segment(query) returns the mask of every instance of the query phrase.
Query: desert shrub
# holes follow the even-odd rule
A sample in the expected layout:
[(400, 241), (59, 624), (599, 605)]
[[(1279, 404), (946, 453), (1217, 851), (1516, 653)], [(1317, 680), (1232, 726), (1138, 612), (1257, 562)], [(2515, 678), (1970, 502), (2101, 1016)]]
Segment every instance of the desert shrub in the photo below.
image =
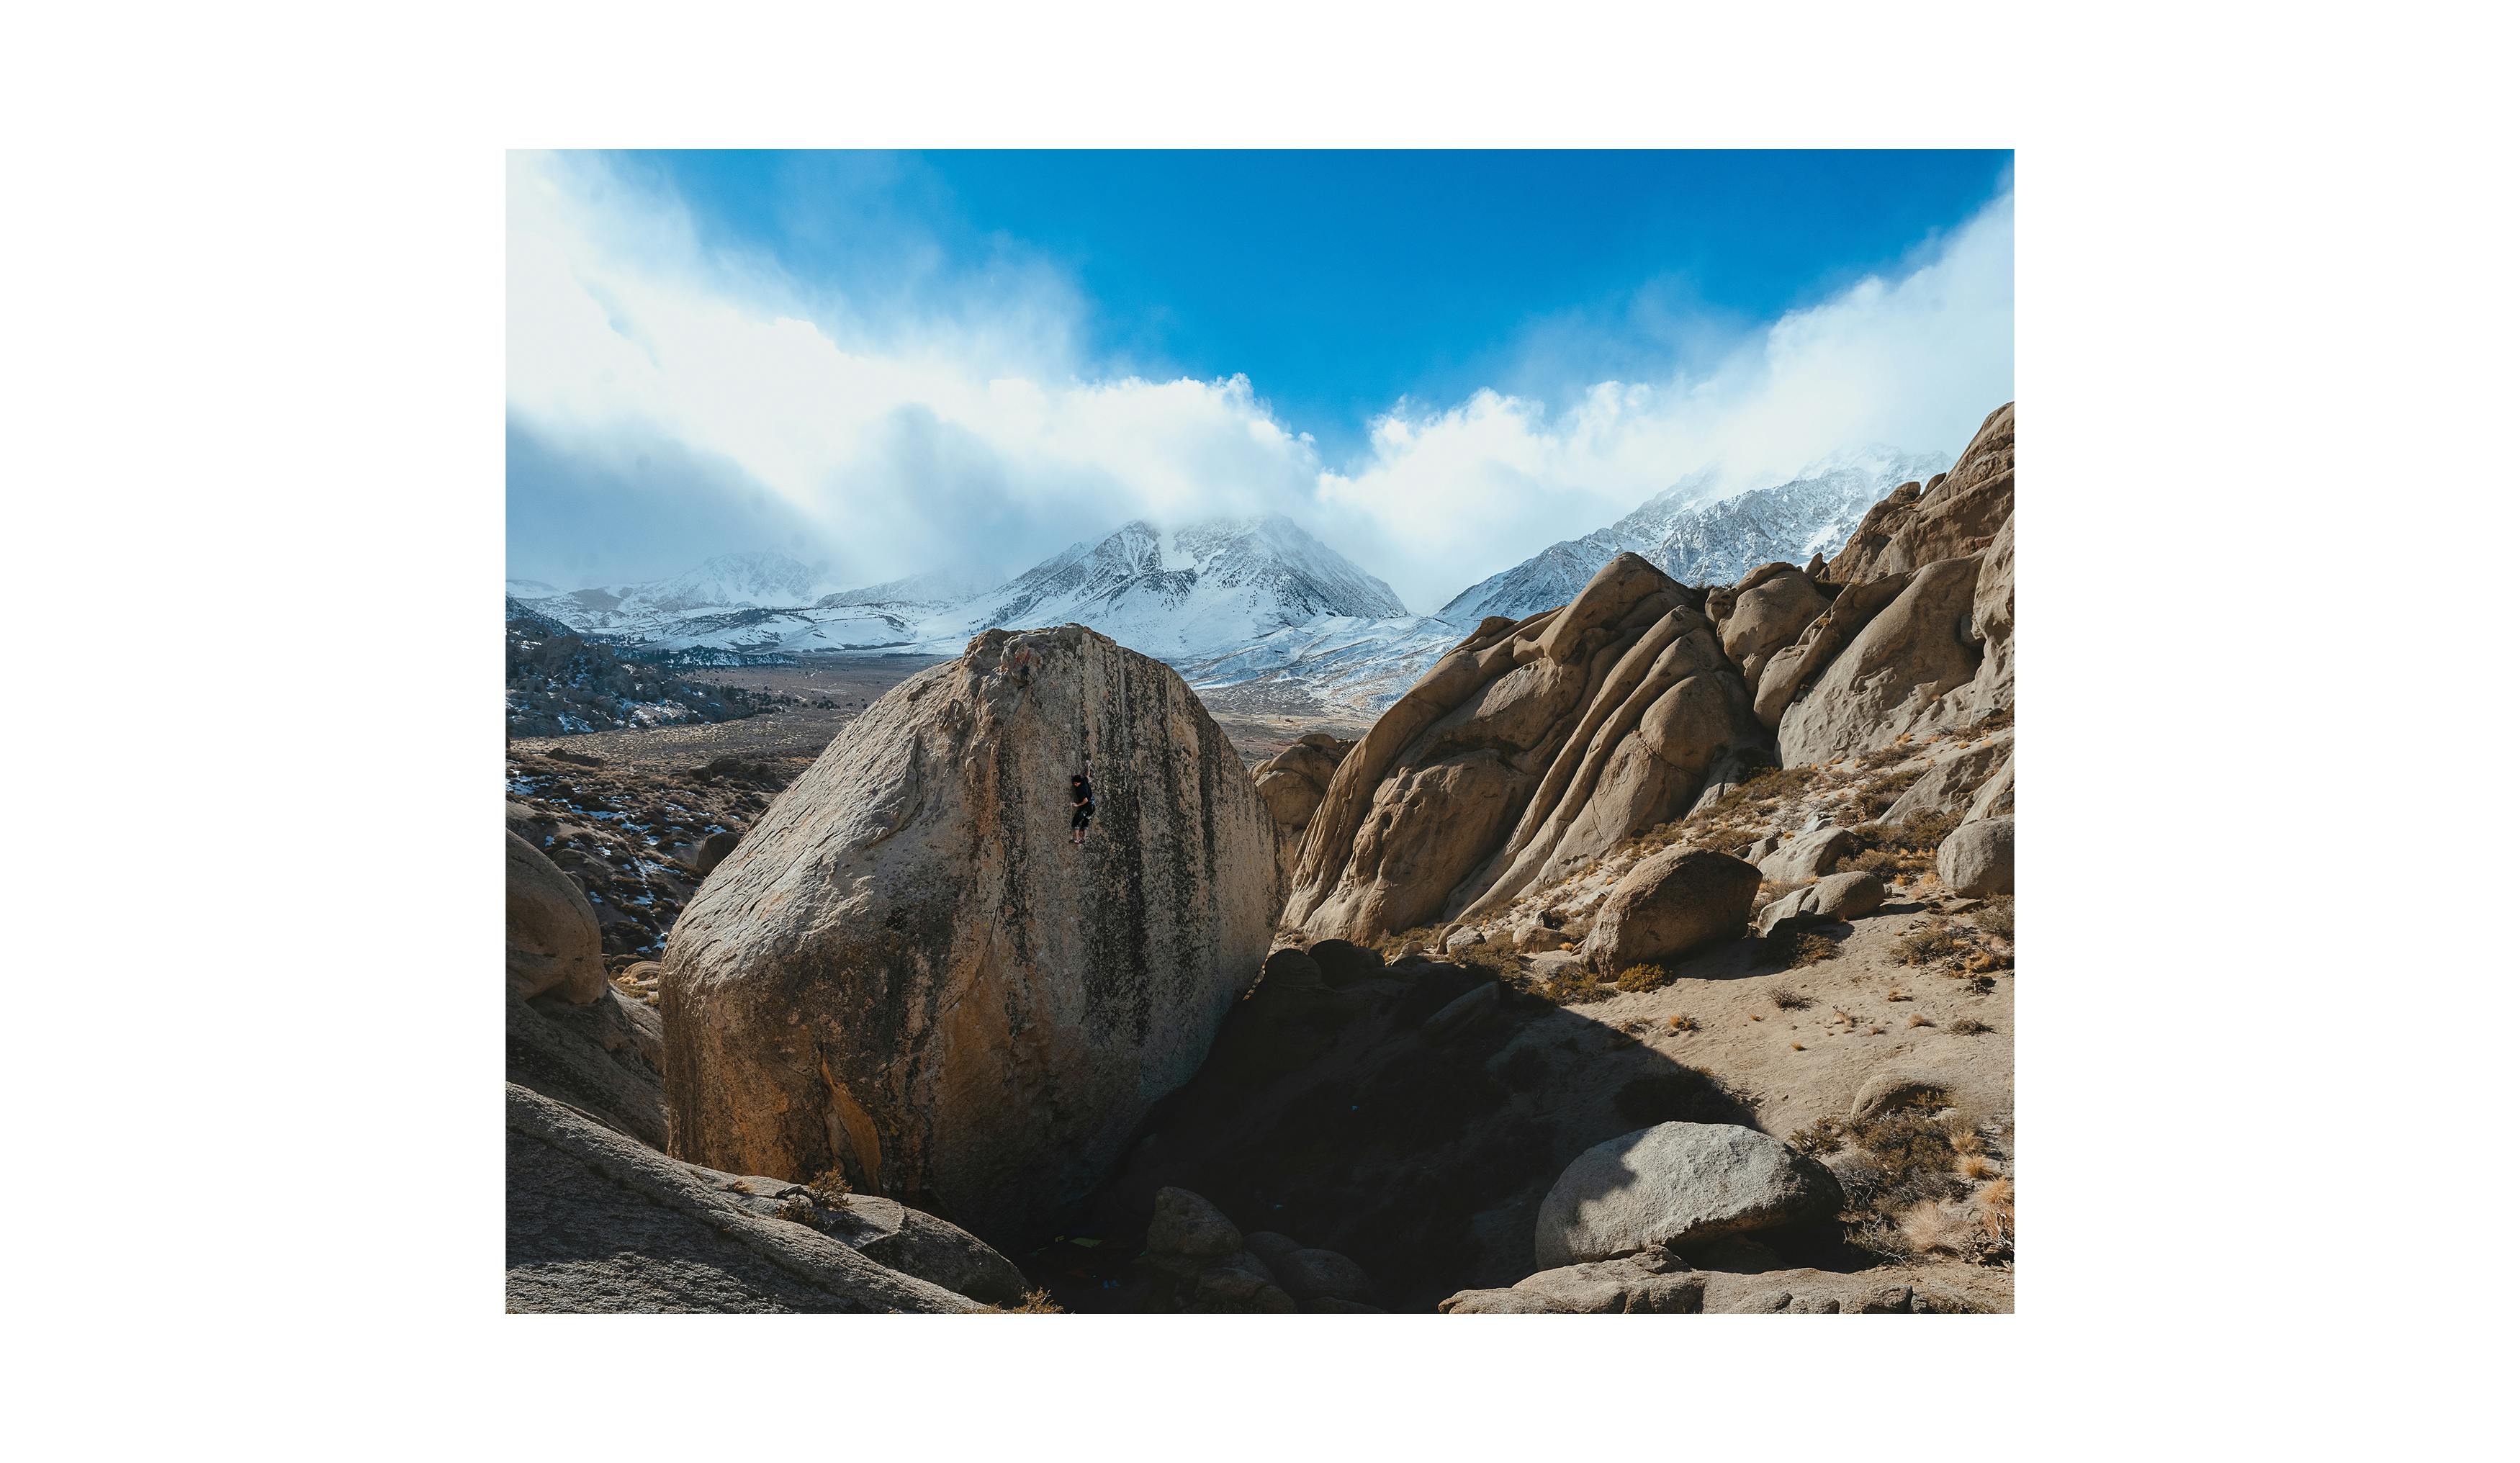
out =
[(1957, 1035), (1969, 1036), (1987, 1034), (1996, 1030), (1992, 1026), (1974, 1017), (1962, 1017), (1952, 1024), (1949, 1030)]
[(1968, 948), (1949, 920), (1941, 916), (1934, 916), (1923, 921), (1900, 936), (1893, 946), (1903, 962), (1913, 965), (1931, 964), (1957, 956)]
[(807, 1185), (815, 1203), (832, 1208), (844, 1208), (853, 1190), (849, 1180), (839, 1169), (835, 1167), (825, 1171)]
[(1607, 998), (1615, 993), (1615, 988), (1587, 966), (1579, 962), (1567, 965), (1557, 973), (1542, 981), (1534, 988), (1539, 995), (1555, 1004), (1564, 1005), (1586, 1004)]
[(1998, 1173), (1982, 1135), (1943, 1108), (1947, 1093), (1921, 1088), (1901, 1103), (1865, 1119), (1826, 1118), (1790, 1135), (1789, 1144), (1815, 1158), (1838, 1155), (1831, 1164), (1848, 1200), (1841, 1217), (1849, 1243), (1890, 1261), (1907, 1261), (1933, 1254), (1952, 1255), (1977, 1264), (1999, 1264), (2011, 1258), (2011, 1182), (2000, 1176), (1972, 1195), (1969, 1178)]
[(1797, 992), (1780, 989), (1771, 993), (1772, 1001), (1779, 1010), (1798, 1010), (1810, 1007), (1813, 1002), (1807, 995)]
[(2007, 895), (1993, 897), (1976, 914), (1977, 924), (1988, 934), (2008, 942), (2014, 938), (2014, 897)]
[(1864, 789), (1858, 803), (1863, 822), (1876, 820), (1895, 804), (1899, 797), (1922, 777), (1925, 770), (1922, 766), (1901, 770), (1875, 781)]
[(1700, 1024), (1693, 1016), (1687, 1013), (1676, 1013), (1669, 1018), (1668, 1025), (1672, 1030), (1692, 1033), (1702, 1030)]
[(812, 1226), (817, 1213), (815, 1205), (804, 1197), (790, 1197), (783, 1203), (774, 1217), (786, 1221)]
[(1764, 940), (1763, 960), (1770, 968), (1782, 969), (1802, 968), (1832, 958), (1838, 953), (1842, 942), (1837, 937), (1788, 922), (1772, 931)]
[(1633, 993), (1654, 990), (1670, 983), (1675, 977), (1672, 972), (1662, 965), (1653, 963), (1638, 963), (1617, 972), (1613, 982), (1619, 991)]
[(1025, 1314), (1049, 1314), (1065, 1313), (1046, 1289), (1036, 1288), (1025, 1293), (1018, 1304), (1012, 1307), (999, 1308), (999, 1313)]

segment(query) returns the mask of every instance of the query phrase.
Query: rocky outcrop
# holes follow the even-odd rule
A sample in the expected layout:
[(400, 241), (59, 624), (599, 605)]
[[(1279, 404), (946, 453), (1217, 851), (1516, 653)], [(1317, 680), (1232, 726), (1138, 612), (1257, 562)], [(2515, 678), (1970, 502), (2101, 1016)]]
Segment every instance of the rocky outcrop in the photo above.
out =
[(2013, 893), (2013, 817), (2005, 815), (1963, 822), (1944, 839), (1937, 852), (1936, 872), (1944, 884), (1955, 893), (1975, 898)]
[(1771, 563), (1752, 570), (1732, 589), (1710, 591), (1705, 612), (1718, 624), (1724, 648), (1740, 669), (1747, 685), (1757, 687), (1767, 663), (1777, 652), (1794, 643), (1804, 630), (1830, 607), (1830, 600), (1803, 571), (1785, 563)]
[(1749, 1272), (1694, 1271), (1673, 1257), (1642, 1254), (1618, 1260), (1543, 1270), (1506, 1289), (1465, 1290), (1438, 1304), (1438, 1311), (1454, 1314), (1567, 1313), (1848, 1314), (2009, 1312), (2012, 1291), (2010, 1272), (1960, 1266), (1877, 1268), (1849, 1273), (1801, 1267)]
[(1643, 860), (1615, 885), (1598, 912), (1584, 946), (1584, 959), (1598, 970), (1615, 971), (1637, 963), (1672, 959), (1744, 934), (1755, 909), (1761, 876), (1757, 866), (1720, 853), (1673, 847)]
[(2014, 759), (2007, 755), (2001, 768), (1976, 790), (1964, 814), (1964, 820), (1976, 820), (1998, 816), (2010, 816), (2014, 811)]
[[(1091, 1189), (1128, 1143), (1152, 1103), (1195, 1073), (1221, 1021), (1262, 966), (1281, 895), (1271, 816), (1220, 730), (1175, 672), (1081, 627), (977, 637), (962, 658), (907, 680), (856, 720), (763, 816), (695, 896), (669, 939), (661, 991), (674, 1154), (721, 1170), (802, 1179), (836, 1168), (858, 1190), (906, 1198), (990, 1238), (1021, 1239)], [(1100, 810), (1082, 847), (1070, 846), (1068, 779), (1090, 771)]]
[(1844, 1202), (1839, 1185), (1827, 1168), (1748, 1127), (1672, 1121), (1627, 1133), (1589, 1149), (1563, 1172), (1542, 1205), (1535, 1232), (1536, 1263), (1543, 1268), (1616, 1258), (1659, 1247), (1682, 1252), (1704, 1241), (1829, 1219)]
[(1437, 1305), (1438, 1312), (1454, 1314), (1576, 1313), (1701, 1313), (1709, 1277), (1669, 1253), (1657, 1251), (1541, 1270), (1508, 1288), (1462, 1291)]
[(1387, 712), (1338, 767), (1306, 833), (1285, 920), (1313, 937), (1374, 938), (1398, 930), (1500, 907), (1530, 886), (1561, 875), (1638, 831), (1687, 811), (1710, 782), (1740, 775), (1740, 765), (1766, 755), (1745, 686), (1697, 596), (1634, 554), (1622, 554), (1601, 568), (1571, 604), (1515, 623), (1492, 618), (1442, 659)]
[(1842, 551), (1828, 562), (1826, 579), (1841, 584), (1856, 584), (1919, 568), (1931, 562), (1976, 554), (1991, 545), (2013, 512), (2014, 404), (2008, 403), (1991, 413), (1950, 472), (1923, 486), (1905, 484), (1870, 510)]
[(662, 1029), (657, 1009), (609, 988), (593, 1001), (576, 1005), (553, 994), (527, 1000), (509, 996), (506, 1023), (506, 1079), (571, 1106), (644, 1143), (661, 1149), (668, 1139), (662, 1082)]
[(593, 910), (577, 886), (553, 862), (511, 830), (506, 833), (506, 955), (508, 990), (517, 998), (529, 998), (549, 993), (572, 1003), (594, 1001), (608, 990), (601, 936)]
[(1916, 570), (1893, 600), (1876, 614), (1781, 713), (1777, 732), (1778, 757), (1787, 766), (1823, 762), (1832, 757), (1888, 745), (1903, 736), (1940, 731), (1975, 719), (1969, 699), (1946, 694), (1971, 685), (1984, 655), (1970, 632), (1979, 560), (1972, 557), (1939, 561)]
[(1826, 572), (1826, 586), (1840, 586), (1825, 611), (1808, 623), (1793, 643), (1774, 651), (1757, 674), (1753, 707), (1762, 724), (1777, 729), (1778, 758), (1789, 767), (1888, 745), (1903, 735), (1967, 726), (2013, 705), (2013, 407), (2008, 404), (1990, 416), (1952, 471), (1922, 487), (1905, 486), (1878, 505)]
[(1895, 827), (1912, 818), (1924, 815), (1957, 815), (1969, 807), (1975, 792), (2008, 764), (2012, 750), (2013, 732), (2006, 729), (1986, 739), (1941, 750), (1929, 758), (1920, 776), (1880, 815), (1879, 822)]
[(973, 1299), (886, 1267), (804, 1224), (765, 1217), (698, 1173), (533, 1091), (512, 1084), (507, 1088), (506, 1299), (510, 1311), (871, 1311), (969, 1312), (986, 1308)]
[(1019, 1304), (1030, 1287), (1020, 1270), (1001, 1254), (961, 1227), (884, 1197), (820, 1190), (765, 1175), (740, 1175), (690, 1166), (691, 1175), (757, 1216), (808, 1226), (890, 1269), (989, 1304), (1010, 1307)]
[(1356, 743), (1320, 732), (1307, 733), (1286, 749), (1253, 769), (1254, 784), (1267, 806), (1277, 829), (1281, 873), (1290, 888), (1305, 831), (1341, 761)]

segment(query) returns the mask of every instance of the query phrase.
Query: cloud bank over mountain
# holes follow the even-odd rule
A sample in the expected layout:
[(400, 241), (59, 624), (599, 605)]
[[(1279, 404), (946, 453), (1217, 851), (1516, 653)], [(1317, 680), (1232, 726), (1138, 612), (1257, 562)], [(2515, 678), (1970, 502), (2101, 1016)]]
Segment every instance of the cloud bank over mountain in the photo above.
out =
[[(713, 553), (776, 549), (824, 567), (832, 582), (878, 582), (939, 566), (1008, 574), (1135, 518), (1170, 525), (1224, 514), (1284, 513), (1387, 582), (1418, 611), (1551, 543), (1609, 521), (1682, 476), (1714, 463), (1728, 488), (1764, 487), (1849, 442), (1957, 451), (1991, 405), (2011, 395), (2012, 207), (2009, 192), (1900, 264), (1638, 380), (1601, 380), (1561, 403), (1486, 388), (1451, 403), (1399, 400), (1375, 419), (1357, 458), (1327, 462), (1307, 428), (1273, 412), (1262, 381), (1136, 376), (1082, 349), (1092, 307), (1053, 265), (1010, 245), (1006, 266), (979, 277), (853, 291), (713, 237), (686, 202), (651, 178), (598, 155), (516, 154), (509, 174), (510, 573), (565, 584), (652, 579)], [(1581, 336), (1552, 332), (1545, 349), (1562, 355), (1513, 378), (1587, 379)]]

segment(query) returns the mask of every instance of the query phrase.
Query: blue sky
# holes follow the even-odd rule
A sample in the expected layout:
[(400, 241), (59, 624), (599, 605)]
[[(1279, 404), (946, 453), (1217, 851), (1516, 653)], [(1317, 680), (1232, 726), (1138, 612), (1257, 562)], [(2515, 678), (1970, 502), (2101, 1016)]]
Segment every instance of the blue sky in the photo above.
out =
[(2000, 153), (1359, 153), (521, 154), (511, 165), (511, 572), (569, 582), (667, 574), (703, 550), (780, 547), (858, 582), (961, 559), (1006, 570), (1136, 516), (1190, 517), (1204, 510), (1288, 511), (1399, 589), (1413, 606), (1617, 514), (1661, 484), (1718, 463), (1751, 486), (1857, 440), (1957, 452), (1975, 420), (2010, 394), (2010, 155)]

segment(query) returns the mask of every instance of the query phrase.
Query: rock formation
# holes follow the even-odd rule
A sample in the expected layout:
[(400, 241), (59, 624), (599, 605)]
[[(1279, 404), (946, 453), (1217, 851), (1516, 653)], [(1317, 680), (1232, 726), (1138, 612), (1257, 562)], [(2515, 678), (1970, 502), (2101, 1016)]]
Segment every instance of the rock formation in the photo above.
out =
[(1285, 921), (1313, 936), (1364, 939), (1508, 902), (1523, 889), (1567, 870), (1638, 830), (1687, 811), (1710, 783), (1739, 773), (1765, 741), (1739, 674), (1691, 592), (1632, 554), (1605, 564), (1571, 604), (1516, 622), (1492, 617), (1438, 663), (1381, 718), (1337, 769), (1305, 836)]
[(984, 1308), (977, 1301), (882, 1265), (806, 1225), (763, 1215), (710, 1181), (715, 1176), (683, 1165), (519, 1086), (507, 1087), (507, 1308), (512, 1311), (976, 1311)]
[(2013, 702), (2013, 406), (1992, 413), (1951, 472), (1916, 493), (1905, 486), (1876, 507), (1826, 573), (1839, 590), (1827, 610), (1806, 625), (1793, 644), (1776, 651), (1757, 675), (1754, 704), (1761, 723), (1776, 728), (1778, 757), (1787, 767), (1889, 745), (1901, 736), (1968, 726)]
[(1278, 848), (1282, 876), (1291, 886), (1305, 831), (1341, 761), (1356, 743), (1320, 732), (1307, 733), (1286, 749), (1253, 769), (1254, 784), (1268, 807), (1278, 832)]
[(1717, 942), (1741, 936), (1755, 909), (1762, 875), (1756, 866), (1720, 853), (1672, 848), (1643, 861), (1615, 886), (1596, 916), (1584, 948), (1586, 959), (1600, 971), (1615, 971), (1634, 964), (1680, 956)]
[(608, 990), (602, 944), (595, 916), (580, 889), (547, 857), (511, 831), (506, 833), (506, 954), (508, 986), (512, 995), (524, 999), (550, 993), (575, 1004), (593, 1001)]
[(1685, 1253), (1706, 1241), (1830, 1219), (1843, 1202), (1839, 1184), (1827, 1168), (1753, 1129), (1726, 1124), (1668, 1122), (1613, 1138), (1587, 1151), (1564, 1171), (1544, 1201), (1535, 1229), (1535, 1254), (1541, 1268), (1618, 1258), (1659, 1248)]
[[(1175, 672), (1081, 627), (978, 636), (963, 657), (903, 682), (848, 728), (752, 827), (692, 900), (667, 944), (662, 995), (672, 1152), (715, 1169), (797, 1179), (838, 1169), (858, 1190), (909, 1198), (989, 1237), (1022, 1238), (1102, 1178), (1154, 1102), (1195, 1073), (1221, 1021), (1260, 968), (1281, 898), (1273, 820), (1223, 733)], [(1082, 847), (1070, 846), (1069, 776), (1088, 770), (1100, 809)]]

